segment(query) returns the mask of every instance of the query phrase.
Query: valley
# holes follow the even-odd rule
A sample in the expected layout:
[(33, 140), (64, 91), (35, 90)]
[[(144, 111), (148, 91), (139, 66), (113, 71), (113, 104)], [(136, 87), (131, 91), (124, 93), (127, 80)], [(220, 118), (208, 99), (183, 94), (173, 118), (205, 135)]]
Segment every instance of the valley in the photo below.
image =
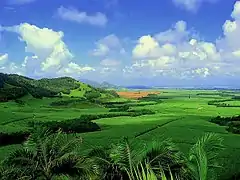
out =
[[(69, 89), (67, 94), (58, 87), (58, 89), (45, 84), (42, 87), (42, 91), (38, 91), (37, 98), (33, 90), (39, 87), (37, 85), (29, 91), (27, 87), (29, 86), (29, 80), (33, 85), (38, 83), (34, 80), (30, 80), (20, 77), (22, 83), (24, 79), (25, 85), (16, 83), (20, 81), (14, 78), (15, 82), (7, 78), (2, 82), (1, 97), (4, 96), (3, 92), (16, 88), (23, 88), (26, 94), (16, 98), (16, 93), (7, 96), (8, 100), (0, 103), (1, 120), (0, 121), (0, 159), (3, 160), (14, 150), (21, 148), (26, 139), (31, 133), (36, 126), (47, 127), (55, 132), (60, 128), (69, 135), (74, 134), (82, 138), (81, 153), (86, 154), (94, 147), (108, 147), (112, 144), (118, 143), (123, 137), (127, 137), (132, 141), (137, 141), (142, 145), (154, 140), (160, 141), (169, 138), (179, 147), (182, 152), (187, 153), (192, 145), (202, 136), (206, 133), (215, 133), (224, 139), (223, 144), (225, 148), (217, 160), (224, 169), (217, 169), (218, 175), (221, 179), (227, 179), (239, 173), (240, 161), (240, 134), (236, 131), (232, 132), (226, 128), (227, 124), (224, 127), (210, 121), (217, 116), (224, 117), (230, 117), (240, 115), (239, 96), (239, 91), (209, 90), (191, 90), (157, 89), (153, 90), (116, 92), (102, 89), (97, 89), (83, 83), (72, 80), (74, 84), (80, 84), (80, 87), (77, 86)], [(48, 97), (42, 96), (41, 92), (46, 89), (52, 90), (56, 93)], [(236, 124), (235, 129), (240, 127)]]

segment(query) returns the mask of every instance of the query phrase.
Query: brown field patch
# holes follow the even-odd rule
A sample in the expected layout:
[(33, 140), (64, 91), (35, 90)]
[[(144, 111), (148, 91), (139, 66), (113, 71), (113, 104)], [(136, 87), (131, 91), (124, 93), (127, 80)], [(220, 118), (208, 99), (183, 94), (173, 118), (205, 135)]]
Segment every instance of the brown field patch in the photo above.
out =
[(158, 94), (161, 92), (153, 91), (138, 91), (132, 92), (134, 91), (126, 92), (128, 91), (124, 92), (124, 91), (122, 92), (117, 92), (118, 95), (125, 98), (136, 99), (140, 98), (145, 97), (150, 94)]

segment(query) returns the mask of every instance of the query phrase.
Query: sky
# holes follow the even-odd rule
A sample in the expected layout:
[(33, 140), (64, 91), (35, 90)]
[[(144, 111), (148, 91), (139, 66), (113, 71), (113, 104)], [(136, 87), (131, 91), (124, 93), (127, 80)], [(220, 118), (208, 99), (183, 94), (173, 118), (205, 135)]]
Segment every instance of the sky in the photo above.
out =
[(47, 0), (0, 0), (0, 72), (18, 74), (34, 78), (47, 78), (67, 76), (77, 79), (87, 79), (99, 82), (107, 81), (119, 85), (180, 86), (240, 86), (240, 1), (232, 0)]

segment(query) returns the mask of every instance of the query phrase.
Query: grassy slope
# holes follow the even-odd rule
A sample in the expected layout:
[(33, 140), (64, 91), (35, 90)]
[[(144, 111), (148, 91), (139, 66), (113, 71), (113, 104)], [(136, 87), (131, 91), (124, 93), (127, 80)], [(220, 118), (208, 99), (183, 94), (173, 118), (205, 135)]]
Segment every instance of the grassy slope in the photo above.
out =
[(73, 96), (74, 97), (83, 97), (86, 91), (88, 91), (92, 89), (91, 87), (90, 87), (86, 84), (79, 82), (77, 82), (75, 83), (79, 85), (79, 88), (75, 89), (70, 91), (70, 94), (67, 94), (61, 93), (62, 96), (69, 97)]

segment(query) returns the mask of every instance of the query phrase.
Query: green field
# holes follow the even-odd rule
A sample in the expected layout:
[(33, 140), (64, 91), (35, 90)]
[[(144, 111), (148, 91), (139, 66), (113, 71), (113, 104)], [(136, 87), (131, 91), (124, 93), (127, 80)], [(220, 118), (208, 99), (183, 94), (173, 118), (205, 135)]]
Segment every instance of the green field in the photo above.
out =
[[(137, 139), (142, 142), (149, 141), (153, 139), (170, 138), (180, 147), (183, 152), (187, 152), (190, 146), (195, 143), (198, 138), (207, 132), (213, 132), (218, 134), (224, 138), (225, 149), (221, 155), (219, 160), (224, 167), (218, 174), (224, 174), (222, 178), (228, 177), (234, 173), (240, 172), (240, 135), (229, 133), (224, 127), (208, 122), (212, 117), (221, 116), (229, 116), (240, 115), (240, 107), (218, 107), (214, 105), (208, 105), (208, 101), (230, 99), (236, 92), (229, 92), (223, 93), (218, 91), (190, 90), (163, 90), (159, 89), (160, 93), (158, 96), (162, 101), (157, 103), (149, 102), (139, 102), (133, 101), (130, 105), (133, 110), (149, 109), (155, 112), (155, 114), (132, 117), (130, 116), (124, 116), (98, 119), (93, 121), (101, 127), (101, 131), (83, 133), (79, 134), (83, 137), (83, 147), (85, 151), (95, 145), (107, 146), (112, 143), (117, 142), (124, 136)], [(102, 114), (109, 113), (109, 108), (87, 102), (71, 104), (67, 106), (60, 106), (54, 107), (50, 105), (52, 102), (71, 99), (69, 97), (57, 98), (50, 98), (36, 99), (29, 96), (21, 99), (27, 102), (22, 106), (13, 101), (0, 103), (0, 110), (1, 114), (0, 131), (13, 131), (17, 129), (22, 129), (27, 128), (27, 121), (64, 121), (69, 119), (76, 118), (83, 114)], [(20, 146), (15, 144), (0, 147), (0, 158), (4, 158), (11, 150)], [(122, 98), (116, 98), (107, 101), (122, 102), (128, 101)], [(240, 101), (229, 101), (228, 103), (240, 105)], [(74, 91), (70, 94), (79, 96)], [(141, 103), (143, 106), (136, 106)]]

